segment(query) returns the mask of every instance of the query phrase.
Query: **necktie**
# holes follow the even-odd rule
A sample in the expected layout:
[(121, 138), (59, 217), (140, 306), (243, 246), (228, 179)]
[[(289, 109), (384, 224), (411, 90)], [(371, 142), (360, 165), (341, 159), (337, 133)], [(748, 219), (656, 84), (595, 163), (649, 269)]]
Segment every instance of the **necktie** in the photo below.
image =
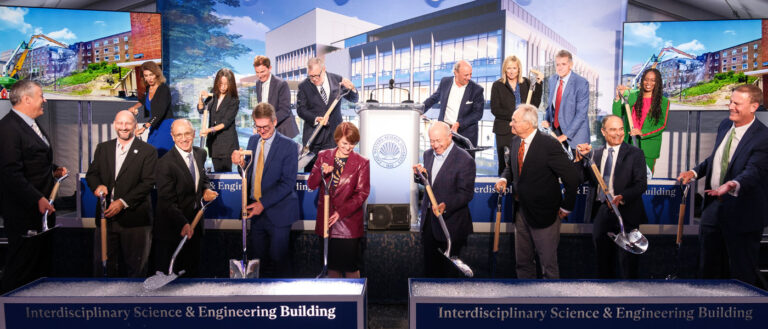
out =
[(35, 133), (39, 136), (46, 145), (50, 146), (49, 142), (48, 141), (42, 133), (42, 132), (39, 128), (36, 122), (33, 121), (32, 128)]
[(518, 174), (520, 175), (522, 170), (525, 148), (525, 141), (521, 139), (521, 143), (519, 148), (517, 157), (518, 167)]
[(194, 185), (196, 178), (196, 173), (194, 163), (194, 159), (191, 151), (188, 155), (188, 166), (192, 179)]
[(259, 201), (261, 196), (262, 196), (261, 185), (264, 166), (264, 145), (265, 141), (263, 138), (260, 143), (260, 150), (258, 154), (257, 161), (254, 178), (253, 194), (253, 198), (257, 201)]
[(563, 81), (564, 80), (560, 79), (559, 84), (556, 95), (555, 106), (554, 120), (553, 124), (555, 128), (559, 128), (559, 123), (558, 119), (559, 115), (559, 109), (561, 101), (563, 88)]
[[(610, 189), (610, 178), (612, 173), (613, 163), (613, 156), (614, 148), (608, 148), (608, 155), (605, 164), (603, 172), (603, 179), (606, 185), (606, 189)], [(599, 201), (605, 201), (607, 196), (603, 193), (601, 188), (599, 192)]]
[(724, 180), (728, 167), (730, 155), (730, 150), (733, 139), (735, 135), (735, 129), (731, 129), (731, 133), (730, 133), (727, 141), (723, 150), (721, 161), (720, 180), (720, 184), (722, 184)]
[(324, 86), (320, 86), (320, 93), (323, 100), (326, 105), (328, 104), (328, 97), (323, 87)]

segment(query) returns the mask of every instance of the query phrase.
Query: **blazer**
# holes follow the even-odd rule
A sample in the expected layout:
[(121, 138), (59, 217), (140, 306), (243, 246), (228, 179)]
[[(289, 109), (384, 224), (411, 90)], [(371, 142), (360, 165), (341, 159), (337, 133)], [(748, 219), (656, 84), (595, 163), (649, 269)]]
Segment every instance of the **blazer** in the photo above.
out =
[[(558, 120), (560, 128), (567, 137), (567, 140), (571, 148), (575, 149), (577, 144), (590, 143), (590, 124), (588, 115), (589, 107), (589, 84), (587, 80), (571, 70), (569, 79), (563, 91), (560, 106), (560, 111), (558, 115)], [(545, 116), (546, 120), (552, 125), (554, 121), (554, 102), (560, 77), (555, 74), (549, 78), (549, 95), (548, 104)]]
[(208, 103), (209, 117), (209, 128), (220, 124), (224, 124), (224, 129), (214, 132), (210, 132), (206, 140), (206, 146), (212, 158), (225, 158), (229, 159), (233, 151), (240, 148), (239, 147), (235, 122), (239, 110), (240, 100), (226, 95), (222, 101), (221, 105), (217, 107), (219, 94), (213, 96), (213, 99)]
[[(158, 87), (153, 98), (151, 99), (150, 104), (152, 110), (150, 118), (150, 112), (145, 106), (143, 113), (144, 118), (149, 118), (147, 122), (152, 122), (151, 126), (151, 130), (155, 130), (159, 128), (162, 122), (167, 119), (174, 119), (173, 111), (171, 109), (171, 96), (170, 89), (166, 83), (162, 83)], [(139, 96), (138, 100), (143, 106), (149, 94), (149, 87), (147, 84), (145, 93)]]
[[(492, 86), (490, 103), (491, 111), (495, 118), (493, 125), (493, 133), (497, 135), (511, 135), (510, 124), (512, 115), (518, 105), (525, 103), (530, 87), (530, 80), (524, 77), (523, 82), (518, 84), (518, 89), (520, 94), (521, 100), (516, 100), (514, 91), (505, 83), (500, 79), (494, 82)], [(542, 83), (539, 82), (534, 85), (534, 90), (531, 99), (531, 105), (538, 107), (540, 105), (542, 93)]]
[[(178, 241), (182, 229), (185, 224), (191, 224), (197, 212), (201, 208), (200, 201), (203, 196), (204, 191), (208, 188), (209, 180), (204, 167), (206, 152), (201, 148), (193, 147), (193, 156), (197, 166), (198, 183), (196, 188), (188, 167), (188, 159), (183, 158), (175, 146), (157, 161), (157, 205), (155, 221), (153, 225), (153, 238), (168, 241)], [(195, 233), (203, 234), (204, 222), (199, 222), (195, 229)]]
[[(725, 174), (724, 181), (736, 180), (741, 186), (737, 197), (727, 193), (719, 198), (721, 203), (716, 218), (717, 222), (707, 222), (702, 217), (702, 224), (713, 225), (721, 225), (724, 230), (732, 230), (738, 232), (747, 232), (760, 230), (768, 224), (768, 175), (768, 128), (756, 118), (740, 141), (729, 163)], [(713, 159), (718, 147), (731, 129), (733, 122), (726, 118), (719, 125), (715, 144), (711, 155), (693, 169), (697, 174), (699, 180), (705, 177), (705, 189), (711, 189), (710, 177), (713, 169)], [(705, 196), (704, 208), (718, 199)]]
[[(432, 187), (437, 203), (445, 203), (446, 208), (443, 214), (443, 218), (453, 241), (466, 240), (469, 234), (473, 232), (472, 220), (468, 205), (474, 195), (474, 184), (476, 172), (475, 160), (464, 150), (454, 144), (443, 165), (433, 181), (431, 171), (434, 161), (434, 151), (430, 149), (423, 153), (424, 166), (427, 170), (426, 178), (432, 181)], [(432, 234), (436, 241), (447, 241), (432, 211), (430, 198), (425, 194), (420, 207), (421, 215), (421, 230), (423, 234)], [(436, 221), (431, 226), (433, 232), (423, 232), (424, 223), (428, 220)], [(416, 181), (421, 183), (417, 176)]]
[[(135, 137), (117, 176), (115, 174), (116, 139), (109, 140), (98, 144), (94, 154), (93, 161), (90, 165), (86, 174), (86, 181), (89, 187), (94, 192), (99, 185), (106, 185), (108, 193), (106, 197), (108, 207), (111, 200), (123, 199), (129, 206), (108, 220), (116, 220), (122, 227), (138, 227), (151, 225), (153, 217), (150, 195), (155, 183), (155, 172), (157, 161), (157, 152), (155, 148)], [(97, 201), (95, 214), (97, 218), (101, 217), (100, 206)], [(99, 221), (95, 221), (98, 226)]]
[[(619, 148), (618, 156), (613, 171), (613, 183), (614, 195), (623, 195), (623, 203), (618, 206), (620, 212), (625, 222), (634, 226), (647, 223), (647, 218), (642, 198), (647, 188), (647, 173), (644, 155), (641, 149), (623, 142)], [(596, 191), (600, 189), (597, 181), (587, 159), (582, 159), (585, 172), (585, 177), (589, 179), (591, 187)], [(594, 151), (594, 155), (593, 159), (600, 170), (600, 164), (605, 148), (605, 146)], [(596, 198), (597, 193), (591, 193), (593, 202), (598, 202)]]
[[(275, 109), (277, 120), (277, 131), (290, 138), (297, 136), (299, 132), (294, 116), (290, 107), (291, 103), (290, 89), (287, 82), (274, 75), (271, 75), (269, 89), (268, 103), (272, 105)], [(257, 79), (255, 87), (257, 98), (257, 102), (262, 103), (262, 82)]]
[[(262, 193), (261, 202), (264, 207), (263, 213), (254, 217), (258, 219), (266, 217), (275, 226), (282, 227), (292, 225), (299, 217), (299, 203), (295, 188), (298, 169), (298, 159), (297, 155), (298, 145), (292, 140), (284, 136), (278, 132), (274, 132), (274, 139), (267, 155), (262, 176), (261, 189)], [(247, 170), (249, 202), (255, 202), (252, 198), (252, 181), (253, 171), (256, 165), (257, 147), (261, 139), (260, 135), (256, 134), (250, 137), (247, 149), (253, 151), (253, 162)]]
[[(569, 160), (556, 139), (537, 130), (533, 130), (535, 134), (523, 163), (522, 172), (518, 175), (518, 166), (517, 155), (522, 139), (518, 136), (513, 137), (509, 157), (509, 166), (502, 172), (502, 177), (506, 179), (511, 192), (518, 198), (520, 207), (515, 207), (515, 211), (522, 209), (524, 217), (529, 225), (535, 228), (546, 228), (556, 221), (559, 209), (574, 210), (577, 189), (581, 179), (581, 172), (574, 163)], [(563, 196), (558, 178), (562, 181), (566, 192)]]
[[(339, 75), (326, 72), (329, 84), (330, 92), (328, 92), (328, 105), (326, 105), (315, 85), (307, 78), (299, 84), (297, 96), (297, 113), (304, 121), (303, 127), (302, 144), (306, 144), (315, 129), (314, 123), (316, 117), (323, 117), (328, 107), (339, 94), (346, 90), (339, 85), (343, 78)], [(339, 102), (331, 113), (329, 118), (329, 122), (327, 126), (319, 131), (313, 145), (321, 146), (326, 145), (335, 145), (333, 138), (333, 134), (336, 127), (342, 122), (341, 107), (341, 102)], [(351, 102), (356, 103), (359, 97), (357, 91), (350, 91), (344, 98)]]
[[(477, 145), (478, 137), (478, 121), (482, 118), (485, 102), (484, 100), (483, 87), (470, 80), (467, 85), (462, 98), (457, 119), (459, 123), (458, 133), (472, 141), (473, 145)], [(438, 120), (443, 121), (445, 116), (446, 108), (449, 96), (454, 80), (453, 76), (442, 78), (436, 91), (428, 98), (424, 102), (424, 108), (426, 112), (439, 102), (440, 104), (440, 111)]]
[[(2, 187), (0, 191), (5, 227), (10, 235), (21, 235), (30, 230), (40, 231), (42, 227), (42, 215), (38, 209), (37, 203), (42, 197), (49, 198), (54, 185), (53, 171), (58, 167), (53, 162), (53, 151), (18, 114), (12, 110), (0, 120), (0, 183)], [(44, 136), (51, 143), (50, 137), (41, 129)]]
[[(335, 211), (339, 213), (339, 220), (329, 228), (329, 234), (331, 238), (360, 238), (363, 234), (364, 204), (370, 194), (370, 167), (369, 160), (355, 152), (351, 152), (344, 167), (337, 188), (331, 188), (330, 197), (329, 217)], [(325, 188), (321, 181), (323, 177), (321, 168), (323, 163), (333, 165), (337, 149), (328, 149), (320, 152), (309, 177), (307, 184), (310, 189), (319, 191), (317, 210), (317, 218), (314, 232), (322, 237), (323, 233), (323, 216)]]
[[(653, 120), (650, 115), (646, 117), (641, 127), (640, 146), (646, 157), (656, 159), (660, 157), (660, 151), (662, 140), (662, 134), (666, 127), (669, 111), (669, 102), (667, 98), (662, 96), (661, 107), (661, 113), (658, 121)], [(628, 120), (622, 101), (614, 101), (612, 108), (613, 114), (623, 118), (624, 123), (625, 139), (625, 143), (631, 143), (631, 139)], [(630, 111), (634, 116), (634, 111), (633, 107), (641, 93), (636, 90), (629, 93), (627, 100), (629, 103)]]

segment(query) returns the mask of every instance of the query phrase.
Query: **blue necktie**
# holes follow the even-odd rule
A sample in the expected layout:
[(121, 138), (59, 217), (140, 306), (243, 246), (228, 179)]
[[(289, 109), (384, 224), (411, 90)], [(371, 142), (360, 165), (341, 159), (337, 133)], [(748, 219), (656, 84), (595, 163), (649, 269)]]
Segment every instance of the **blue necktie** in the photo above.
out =
[[(612, 173), (613, 163), (613, 156), (614, 148), (608, 148), (608, 155), (605, 163), (605, 167), (603, 173), (603, 179), (606, 185), (606, 188), (609, 189), (610, 187), (610, 178)], [(599, 201), (606, 201), (606, 195), (600, 189), (599, 194)]]
[(188, 165), (192, 179), (194, 185), (196, 178), (196, 177), (193, 154), (190, 152), (188, 156), (188, 157), (189, 160)]

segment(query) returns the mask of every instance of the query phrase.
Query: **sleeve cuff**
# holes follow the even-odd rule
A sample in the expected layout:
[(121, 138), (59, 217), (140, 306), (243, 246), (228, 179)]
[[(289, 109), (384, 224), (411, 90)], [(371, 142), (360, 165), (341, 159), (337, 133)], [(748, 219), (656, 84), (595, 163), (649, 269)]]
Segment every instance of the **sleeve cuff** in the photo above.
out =
[(566, 214), (570, 214), (572, 212), (561, 207), (560, 210), (561, 211)]
[(740, 189), (740, 184), (738, 181), (734, 180), (730, 181), (733, 182), (736, 186), (734, 189), (728, 192), (731, 195), (735, 197), (739, 197), (738, 196)]
[(127, 209), (128, 208), (129, 208), (128, 204), (121, 198), (119, 199), (118, 200), (125, 206), (123, 207)]

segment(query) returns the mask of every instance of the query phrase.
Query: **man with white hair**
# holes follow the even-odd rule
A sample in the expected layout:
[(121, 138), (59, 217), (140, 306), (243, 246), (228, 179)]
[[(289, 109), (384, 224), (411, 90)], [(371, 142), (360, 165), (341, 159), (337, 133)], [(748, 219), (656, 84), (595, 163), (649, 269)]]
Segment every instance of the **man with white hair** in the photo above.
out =
[(464, 60), (460, 60), (454, 66), (453, 72), (455, 76), (443, 77), (437, 89), (429, 98), (424, 101), (424, 108), (426, 113), (434, 104), (440, 103), (440, 113), (437, 120), (445, 122), (450, 125), (451, 130), (469, 139), (475, 145), (477, 145), (478, 139), (478, 122), (482, 118), (485, 101), (482, 87), (471, 80), (472, 74), (472, 66)]
[(204, 164), (207, 155), (204, 149), (193, 146), (195, 131), (191, 123), (186, 119), (176, 119), (171, 125), (171, 133), (175, 146), (158, 161), (156, 174), (158, 194), (156, 218), (153, 224), (153, 247), (155, 270), (165, 273), (168, 269), (171, 257), (176, 247), (184, 235), (189, 239), (185, 246), (178, 255), (173, 269), (178, 272), (184, 269), (188, 277), (197, 277), (199, 272), (199, 262), (202, 246), (204, 222), (199, 223), (193, 230), (191, 224), (197, 212), (201, 207), (200, 200), (212, 201), (218, 194), (208, 188), (209, 180), (205, 172)]
[[(537, 271), (533, 256), (538, 255), (543, 279), (559, 279), (559, 270), (557, 256), (561, 221), (574, 209), (577, 188), (581, 179), (579, 168), (569, 160), (556, 139), (538, 131), (538, 115), (535, 107), (523, 103), (514, 113), (510, 124), (512, 133), (517, 135), (512, 140), (509, 164), (496, 184), (497, 191), (506, 190), (507, 183), (511, 181), (510, 190), (515, 200), (515, 251), (517, 278), (522, 279), (531, 279), (536, 278)], [(564, 198), (558, 179), (562, 180), (565, 190)]]

